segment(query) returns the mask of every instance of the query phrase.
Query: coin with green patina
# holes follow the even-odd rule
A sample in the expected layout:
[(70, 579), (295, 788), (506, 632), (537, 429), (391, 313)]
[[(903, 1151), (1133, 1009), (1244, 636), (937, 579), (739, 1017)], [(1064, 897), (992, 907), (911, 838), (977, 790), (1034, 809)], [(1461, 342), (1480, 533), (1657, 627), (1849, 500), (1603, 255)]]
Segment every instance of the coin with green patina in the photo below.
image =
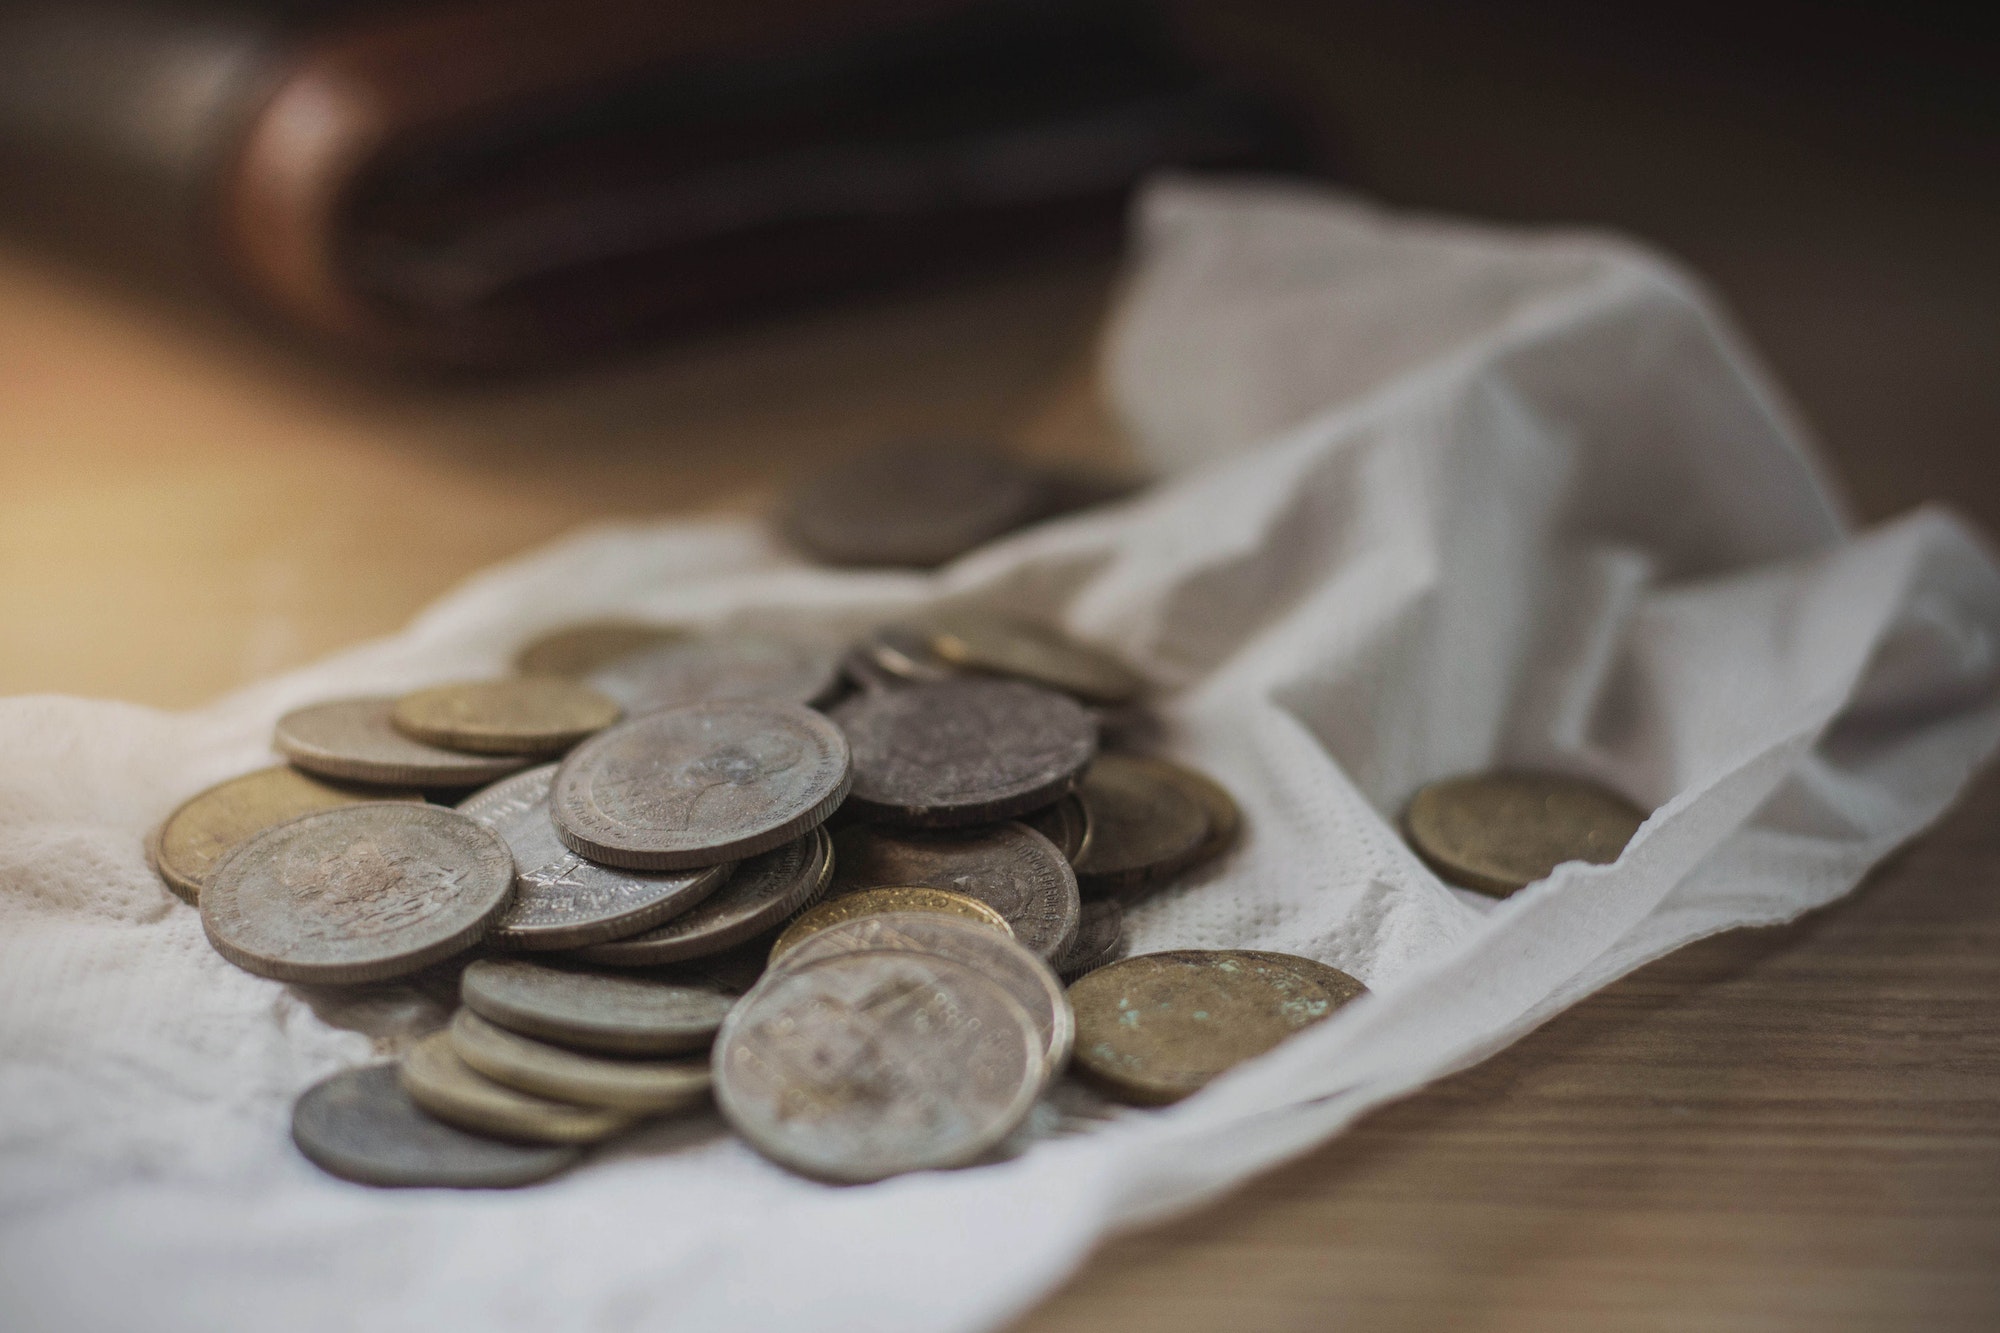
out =
[(1413, 850), (1444, 879), (1465, 888), (1503, 898), (1547, 876), (1559, 865), (1573, 860), (1606, 865), (1616, 860), (1647, 814), (1619, 794), (1595, 783), (1562, 775), (1498, 772), (1448, 778), (1420, 789), (1405, 810), (1404, 829)]

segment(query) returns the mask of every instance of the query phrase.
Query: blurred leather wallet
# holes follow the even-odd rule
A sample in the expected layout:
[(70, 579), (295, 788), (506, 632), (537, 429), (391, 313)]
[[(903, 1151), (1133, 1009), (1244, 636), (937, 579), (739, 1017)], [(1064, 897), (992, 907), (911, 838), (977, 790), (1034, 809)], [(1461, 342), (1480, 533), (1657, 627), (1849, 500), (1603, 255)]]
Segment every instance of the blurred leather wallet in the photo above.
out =
[(1149, 5), (1018, 0), (430, 0), (16, 0), (0, 9), (0, 215), (9, 225), (113, 264), (224, 292), (323, 342), (403, 363), (486, 368), (567, 358), (607, 343), (836, 289), (876, 283), (1105, 226), (1138, 176), (1167, 165), (1289, 165), (1302, 151), (1282, 115), (1193, 62)]

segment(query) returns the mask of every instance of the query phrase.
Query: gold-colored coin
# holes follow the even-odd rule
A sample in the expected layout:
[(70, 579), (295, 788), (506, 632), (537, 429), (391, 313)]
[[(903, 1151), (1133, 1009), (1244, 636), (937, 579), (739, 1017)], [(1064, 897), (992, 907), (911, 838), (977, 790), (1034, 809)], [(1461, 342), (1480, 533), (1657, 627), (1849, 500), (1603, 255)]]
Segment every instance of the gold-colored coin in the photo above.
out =
[(629, 1126), (635, 1118), (629, 1113), (573, 1104), (523, 1093), (494, 1082), (467, 1065), (456, 1052), (448, 1029), (428, 1035), (406, 1054), (400, 1070), (401, 1083), (414, 1102), (437, 1119), (466, 1131), (515, 1141), (543, 1143), (587, 1143), (604, 1139)]
[(1211, 777), (1197, 770), (1165, 760), (1154, 760), (1160, 774), (1178, 785), (1201, 805), (1208, 818), (1208, 833), (1188, 864), (1193, 865), (1209, 861), (1230, 849), (1241, 831), (1242, 818), (1240, 809), (1229, 792)]
[(619, 719), (621, 708), (605, 694), (579, 682), (552, 676), (523, 676), (496, 680), (447, 684), (405, 695), (396, 702), (391, 721), (405, 735), (426, 743), (469, 753), (544, 756), (558, 754)]
[(1314, 959), (1280, 952), (1255, 950), (1232, 950), (1226, 951), (1288, 967), (1317, 982), (1336, 998), (1338, 1004), (1343, 1004), (1367, 992), (1367, 986), (1357, 978), (1337, 968)]
[(932, 651), (947, 662), (963, 668), (1024, 679), (1093, 703), (1120, 704), (1139, 696), (1146, 681), (1122, 663), (1099, 650), (1080, 643), (1049, 627), (1010, 617), (960, 611), (941, 615), (929, 621)]
[(614, 619), (575, 624), (550, 631), (518, 649), (513, 665), (520, 674), (581, 678), (622, 657), (688, 637), (686, 631), (677, 628)]
[(1074, 866), (1084, 886), (1102, 892), (1127, 893), (1166, 878), (1191, 864), (1208, 842), (1210, 816), (1184, 779), (1184, 771), (1155, 759), (1106, 753), (1097, 757), (1077, 787), (1077, 794), (1088, 812), (1091, 841)]
[(455, 1053), (477, 1073), (514, 1090), (556, 1100), (641, 1115), (659, 1114), (688, 1107), (705, 1099), (712, 1081), (708, 1054), (682, 1060), (622, 1060), (575, 1052), (516, 1034), (489, 1022), (468, 1008), (459, 1009), (448, 1030)]
[(286, 765), (252, 772), (213, 786), (183, 802), (163, 823), (151, 848), (157, 872), (169, 888), (191, 905), (198, 905), (199, 893), (208, 872), (225, 853), (265, 829), (311, 811), (364, 802), (396, 801), (421, 804), (424, 798), (416, 792), (350, 790), (313, 777)]
[(1606, 865), (1616, 860), (1647, 814), (1618, 794), (1592, 782), (1558, 775), (1503, 772), (1456, 777), (1433, 783), (1419, 790), (1404, 813), (1404, 830), (1413, 849), (1439, 876), (1456, 885), (1503, 898), (1549, 875), (1560, 864), (1574, 860)]
[(850, 920), (886, 912), (926, 911), (943, 913), (974, 920), (1010, 937), (1013, 933), (1005, 917), (992, 906), (963, 894), (935, 888), (898, 886), (867, 889), (825, 902), (796, 918), (776, 939), (769, 954), (773, 962), (814, 933)]
[(1353, 995), (1337, 993), (1292, 959), (1242, 951), (1182, 950), (1138, 956), (1109, 964), (1080, 978), (1068, 990), (1078, 1026), (1072, 1066), (1121, 1100), (1146, 1105), (1166, 1104), (1188, 1096), (1237, 1064), (1265, 1053), (1298, 1031), (1329, 1016)]

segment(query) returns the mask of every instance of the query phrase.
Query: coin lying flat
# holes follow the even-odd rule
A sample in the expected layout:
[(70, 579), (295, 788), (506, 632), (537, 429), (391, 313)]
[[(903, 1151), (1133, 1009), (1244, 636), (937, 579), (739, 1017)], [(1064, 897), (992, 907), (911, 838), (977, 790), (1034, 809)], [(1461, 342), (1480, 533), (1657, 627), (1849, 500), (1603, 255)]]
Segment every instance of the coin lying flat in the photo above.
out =
[(525, 675), (584, 677), (622, 657), (686, 638), (686, 630), (625, 620), (603, 620), (566, 626), (543, 634), (517, 651), (513, 664), (516, 671)]
[(705, 1099), (712, 1081), (708, 1056), (676, 1061), (615, 1060), (583, 1054), (524, 1037), (486, 1021), (470, 1009), (460, 1009), (448, 1028), (454, 1051), (472, 1070), (506, 1087), (542, 1097), (638, 1115), (659, 1114), (688, 1107)]
[(878, 627), (850, 650), (844, 661), (849, 675), (863, 688), (895, 688), (909, 684), (945, 680), (960, 674), (956, 668), (938, 658), (930, 649), (930, 632), (919, 625), (890, 624)]
[(1050, 805), (1020, 816), (1020, 821), (1049, 839), (1073, 866), (1086, 851), (1091, 836), (1087, 812), (1081, 801), (1072, 792)]
[(1292, 969), (1319, 984), (1341, 1005), (1367, 992), (1367, 986), (1350, 974), (1314, 959), (1280, 952), (1253, 950), (1231, 950), (1230, 952)]
[(1300, 968), (1238, 951), (1183, 950), (1129, 957), (1089, 973), (1069, 987), (1077, 1024), (1076, 1067), (1119, 1099), (1141, 1104), (1162, 1104), (1186, 1097), (1235, 1065), (1266, 1052), (1297, 1031), (1330, 1015), (1345, 1001)]
[(1241, 831), (1242, 818), (1240, 809), (1231, 794), (1213, 779), (1198, 771), (1166, 761), (1157, 761), (1164, 776), (1175, 781), (1202, 806), (1208, 820), (1208, 833), (1193, 857), (1191, 864), (1204, 863), (1230, 849)]
[(580, 682), (552, 676), (521, 676), (502, 679), (453, 683), (416, 691), (399, 699), (392, 710), (391, 723), (402, 733), (424, 743), (460, 751), (487, 754), (548, 756), (560, 754), (582, 739), (618, 721), (621, 709), (612, 699)]
[(1095, 761), (1079, 785), (1078, 796), (1090, 813), (1091, 844), (1075, 866), (1080, 880), (1089, 888), (1104, 892), (1128, 892), (1171, 875), (1191, 864), (1208, 840), (1209, 820), (1201, 804), (1162, 761), (1109, 753)]
[(1122, 905), (1116, 899), (1094, 899), (1083, 904), (1077, 933), (1069, 949), (1053, 962), (1054, 969), (1064, 980), (1073, 981), (1117, 959), (1124, 948)]
[(691, 911), (645, 933), (578, 950), (577, 957), (585, 961), (621, 967), (658, 965), (713, 957), (770, 932), (819, 899), (829, 882), (833, 862), (832, 841), (824, 829), (814, 829), (804, 837), (742, 862), (719, 890)]
[(619, 1055), (664, 1055), (705, 1049), (733, 1003), (732, 997), (711, 986), (695, 986), (546, 966), (515, 959), (480, 959), (465, 969), (460, 982), (461, 998), (469, 1009), (503, 1028), (568, 1047)]
[(1087, 712), (1068, 697), (1018, 681), (954, 680), (855, 696), (832, 711), (853, 750), (852, 803), (864, 817), (925, 827), (949, 827), (991, 822), (1041, 808), (1064, 795), (1096, 752), (1095, 725)]
[(872, 1181), (909, 1171), (969, 1164), (996, 1146), (1026, 1118), (1047, 1076), (1043, 1042), (1027, 1012), (1001, 985), (961, 962), (929, 954), (882, 950), (842, 954), (769, 976), (739, 1004), (719, 1035), (715, 1055), (716, 1099), (731, 1125), (763, 1155), (811, 1177), (840, 1182)]
[(238, 967), (281, 981), (351, 985), (405, 975), (461, 952), (481, 939), (512, 896), (513, 859), (497, 834), (460, 814), (435, 806), (371, 802), (301, 815), (240, 843), (214, 866), (200, 896), (203, 926), (213, 946)]
[(415, 1103), (436, 1118), (469, 1132), (527, 1143), (580, 1144), (600, 1141), (628, 1127), (635, 1118), (631, 1113), (574, 1104), (525, 1093), (501, 1085), (476, 1072), (458, 1056), (448, 1030), (433, 1033), (412, 1047), (401, 1064), (401, 1085)]
[(939, 615), (931, 621), (930, 646), (938, 658), (960, 668), (1016, 677), (1096, 703), (1119, 704), (1137, 697), (1145, 687), (1144, 679), (1110, 655), (1080, 643), (1045, 625), (990, 613), (956, 612)]
[(736, 860), (773, 848), (820, 824), (840, 803), (849, 788), (849, 747), (839, 728), (804, 705), (766, 700), (737, 700), (688, 705), (644, 715), (599, 734), (579, 747), (561, 764), (549, 800), (559, 836), (569, 848), (592, 860), (636, 869), (680, 869)]
[(807, 705), (825, 701), (839, 688), (841, 650), (830, 642), (752, 634), (722, 634), (661, 646), (619, 658), (589, 675), (589, 682), (622, 705), (631, 716), (708, 700), (767, 699)]
[(986, 903), (1000, 913), (1021, 945), (1046, 963), (1061, 954), (1074, 940), (1081, 908), (1074, 872), (1052, 842), (1022, 824), (1009, 822), (962, 831), (924, 832), (854, 824), (835, 834), (835, 877), (830, 892), (833, 901), (854, 890), (887, 886), (931, 887), (950, 890)]
[(292, 1117), (293, 1140), (305, 1157), (333, 1175), (361, 1184), (394, 1187), (505, 1188), (534, 1183), (562, 1171), (579, 1160), (582, 1150), (571, 1146), (526, 1146), (469, 1134), (425, 1114), (403, 1090), (395, 1064), (379, 1064), (337, 1073), (308, 1089), (295, 1104)]
[(368, 793), (329, 784), (288, 766), (277, 766), (242, 775), (204, 790), (179, 806), (161, 826), (154, 849), (155, 869), (172, 890), (190, 904), (197, 903), (202, 882), (217, 860), (240, 842), (273, 825), (314, 810), (369, 801), (423, 802), (419, 793), (391, 791)]
[(1048, 505), (1048, 486), (1040, 474), (995, 449), (964, 442), (908, 442), (889, 445), (808, 476), (796, 484), (777, 514), (779, 528), (794, 545), (827, 564), (933, 568), (1038, 518)]
[(770, 955), (773, 962), (819, 931), (859, 918), (883, 912), (931, 912), (969, 919), (1010, 937), (1013, 933), (1005, 918), (994, 907), (963, 894), (936, 888), (899, 886), (864, 889), (825, 902), (797, 917), (774, 941)]
[(1067, 1063), (1073, 1042), (1075, 1022), (1061, 981), (1043, 962), (1016, 942), (983, 925), (935, 912), (889, 912), (858, 918), (818, 932), (787, 953), (775, 967), (785, 969), (800, 967), (837, 954), (871, 950), (897, 950), (934, 954), (967, 964), (1004, 987), (1030, 1015), (1042, 1039), (1051, 1077)]
[(1442, 878), (1464, 887), (1503, 898), (1549, 875), (1557, 865), (1574, 860), (1603, 864), (1614, 863), (1647, 814), (1616, 793), (1591, 782), (1557, 775), (1521, 773), (1493, 773), (1447, 779), (1421, 788), (1406, 810), (1403, 826), (1413, 848)]
[(728, 863), (687, 871), (643, 872), (601, 865), (578, 856), (560, 842), (549, 812), (548, 797), (557, 765), (549, 764), (502, 780), (459, 803), (458, 811), (499, 832), (512, 853), (516, 870), (516, 895), (495, 924), (490, 939), (498, 947), (527, 950), (573, 949), (642, 932), (693, 907), (718, 889), (732, 869)]
[(432, 745), (405, 736), (390, 721), (396, 700), (387, 698), (358, 698), (316, 704), (290, 712), (278, 720), (274, 741), (276, 748), (301, 769), (327, 778), (431, 789), (467, 787), (494, 781), (527, 765), (527, 757), (467, 754)]

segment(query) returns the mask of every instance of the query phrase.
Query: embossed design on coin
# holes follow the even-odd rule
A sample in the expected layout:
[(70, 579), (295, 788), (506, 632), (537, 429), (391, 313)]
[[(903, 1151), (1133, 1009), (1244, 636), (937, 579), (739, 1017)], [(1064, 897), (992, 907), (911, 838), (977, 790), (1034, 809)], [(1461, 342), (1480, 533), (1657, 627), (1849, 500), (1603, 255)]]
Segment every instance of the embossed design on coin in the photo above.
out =
[(1005, 918), (994, 908), (974, 898), (947, 890), (924, 887), (881, 887), (856, 891), (823, 903), (798, 917), (773, 942), (770, 958), (774, 962), (817, 932), (854, 919), (885, 912), (933, 912), (971, 920), (1011, 938), (1013, 933)]
[(557, 766), (552, 763), (505, 779), (460, 803), (458, 811), (499, 832), (512, 852), (516, 869), (516, 894), (491, 931), (491, 942), (503, 948), (530, 950), (573, 949), (642, 932), (693, 907), (718, 889), (732, 869), (728, 863), (694, 870), (650, 873), (600, 865), (575, 855), (558, 837), (549, 812), (548, 796)]
[(621, 709), (610, 698), (580, 682), (549, 676), (522, 676), (495, 680), (453, 683), (416, 691), (399, 699), (392, 710), (391, 722), (402, 733), (427, 744), (474, 753), (545, 756), (560, 754), (582, 739), (618, 721)]
[(920, 832), (865, 825), (850, 825), (835, 835), (835, 880), (830, 892), (834, 901), (854, 890), (886, 886), (932, 887), (950, 890), (983, 901), (1004, 916), (1020, 944), (1045, 962), (1059, 956), (1074, 940), (1081, 908), (1074, 871), (1049, 840), (1020, 823), (1007, 823), (958, 832)]
[(291, 1136), (303, 1155), (330, 1174), (361, 1184), (390, 1187), (507, 1188), (531, 1184), (560, 1172), (578, 1160), (582, 1150), (571, 1146), (525, 1146), (469, 1134), (423, 1113), (402, 1088), (395, 1064), (381, 1064), (338, 1072), (309, 1088), (294, 1104)]
[(841, 650), (835, 643), (743, 633), (730, 633), (665, 645), (617, 659), (589, 676), (590, 683), (621, 704), (631, 716), (696, 703), (722, 700), (763, 699), (806, 705), (822, 702), (839, 689)]
[(1164, 878), (1191, 864), (1206, 842), (1209, 824), (1203, 806), (1171, 775), (1160, 761), (1125, 755), (1101, 755), (1081, 781), (1077, 793), (1091, 816), (1091, 844), (1075, 868), (1086, 889), (1104, 892), (1127, 892)]
[(689, 705), (634, 718), (587, 741), (562, 762), (549, 799), (557, 830), (565, 845), (593, 860), (638, 869), (680, 869), (741, 859), (781, 844), (818, 825), (839, 805), (849, 786), (849, 748), (838, 727), (803, 705), (771, 701), (745, 700)]
[(805, 478), (794, 487), (777, 515), (778, 526), (793, 544), (822, 561), (838, 565), (932, 568), (1036, 519), (1047, 507), (1051, 489), (1043, 476), (995, 449), (970, 443), (925, 441), (890, 444), (855, 458), (846, 459)]
[(705, 1099), (712, 1080), (707, 1055), (676, 1061), (617, 1060), (582, 1054), (524, 1037), (488, 1022), (469, 1009), (460, 1009), (448, 1028), (455, 1053), (474, 1071), (508, 1088), (542, 1097), (638, 1115), (651, 1115), (682, 1109)]
[(336, 984), (376, 981), (407, 974), (454, 955), (478, 941), (509, 900), (513, 887), (513, 859), (498, 834), (455, 812), (434, 806), (375, 803), (338, 807), (297, 817), (244, 841), (215, 865), (201, 894), (202, 923), (213, 946), (238, 967), (284, 981)]
[(1121, 704), (1138, 696), (1145, 687), (1144, 679), (1113, 657), (1077, 641), (1051, 627), (994, 613), (958, 611), (932, 617), (930, 646), (939, 658), (961, 668), (1017, 677), (1098, 704)]
[(824, 1180), (862, 1183), (909, 1171), (967, 1165), (995, 1147), (1025, 1119), (1044, 1083), (1044, 1043), (1025, 1009), (997, 983), (962, 963), (930, 954), (875, 951), (843, 954), (769, 976), (739, 1004), (719, 1035), (715, 1054), (716, 1098), (728, 1121), (760, 1152), (791, 1169)]
[(801, 838), (741, 863), (720, 889), (693, 910), (647, 932), (577, 951), (579, 959), (614, 966), (644, 966), (707, 958), (764, 935), (818, 900), (832, 875), (832, 842), (825, 830), (816, 828)]
[(154, 848), (154, 869), (174, 892), (190, 904), (197, 904), (201, 885), (214, 864), (235, 845), (273, 825), (314, 810), (371, 801), (424, 802), (419, 793), (390, 791), (362, 792), (330, 784), (287, 766), (277, 766), (245, 774), (204, 790), (179, 806), (162, 825)]
[(1094, 899), (1083, 904), (1078, 931), (1072, 945), (1054, 964), (1055, 970), (1065, 981), (1073, 981), (1117, 959), (1124, 949), (1123, 906), (1116, 899)]
[(1599, 864), (1614, 863), (1647, 814), (1616, 793), (1588, 781), (1556, 775), (1505, 772), (1456, 777), (1430, 784), (1417, 792), (1404, 815), (1404, 830), (1414, 851), (1443, 878), (1462, 887), (1503, 898), (1547, 876), (1561, 863), (1576, 860)]
[(1095, 724), (1084, 709), (1065, 696), (1018, 681), (954, 680), (862, 695), (840, 704), (832, 713), (853, 748), (853, 806), (867, 817), (925, 827), (948, 827), (990, 822), (1040, 808), (1064, 795), (1096, 752)]
[(402, 1087), (421, 1108), (442, 1121), (474, 1133), (530, 1143), (579, 1144), (599, 1141), (628, 1127), (636, 1118), (631, 1113), (569, 1103), (521, 1092), (495, 1082), (476, 1072), (458, 1056), (448, 1030), (434, 1033), (417, 1043), (404, 1058), (400, 1072)]
[(1090, 833), (1087, 810), (1073, 792), (1048, 806), (1020, 816), (1020, 821), (1049, 839), (1073, 867), (1089, 847)]
[(547, 632), (517, 650), (513, 667), (522, 674), (581, 678), (625, 656), (687, 638), (687, 631), (678, 628), (616, 619), (573, 624)]
[(706, 1048), (734, 1000), (713, 986), (689, 985), (546, 966), (515, 959), (480, 959), (466, 968), (461, 978), (461, 997), (468, 1008), (501, 1027), (561, 1045), (618, 1055), (666, 1055)]
[(494, 781), (528, 765), (527, 757), (467, 754), (420, 742), (397, 731), (390, 720), (396, 700), (388, 698), (361, 698), (326, 702), (295, 710), (278, 719), (274, 741), (276, 748), (302, 770), (335, 779), (425, 788), (468, 787)]

